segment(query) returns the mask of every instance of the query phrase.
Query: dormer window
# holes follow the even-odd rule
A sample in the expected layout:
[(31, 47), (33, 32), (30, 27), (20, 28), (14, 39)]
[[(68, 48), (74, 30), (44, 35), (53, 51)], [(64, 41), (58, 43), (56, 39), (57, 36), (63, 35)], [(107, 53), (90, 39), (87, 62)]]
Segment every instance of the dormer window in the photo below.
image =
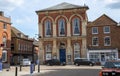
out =
[(21, 33), (17, 33), (18, 37), (22, 37), (22, 34)]

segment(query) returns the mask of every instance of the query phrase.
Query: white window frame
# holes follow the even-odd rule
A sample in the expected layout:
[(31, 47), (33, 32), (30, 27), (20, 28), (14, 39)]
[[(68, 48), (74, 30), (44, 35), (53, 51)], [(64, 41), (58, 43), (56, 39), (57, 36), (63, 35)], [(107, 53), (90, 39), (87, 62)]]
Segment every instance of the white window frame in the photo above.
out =
[[(92, 27), (92, 34), (98, 34), (98, 28), (99, 27)], [(94, 30), (95, 28), (97, 31), (95, 33)]]
[[(103, 27), (104, 33), (105, 34), (111, 33), (110, 32), (110, 26), (105, 26)], [(104, 29), (109, 28), (109, 31), (105, 32), (107, 31)]]
[[(58, 26), (59, 36), (65, 36), (65, 31), (66, 33), (65, 26), (65, 20), (63, 19), (59, 19), (58, 24)], [(61, 21), (63, 21), (64, 34), (60, 34), (61, 30)]]
[[(104, 46), (111, 46), (111, 40), (110, 36), (105, 36), (104, 39)], [(105, 42), (105, 38), (109, 38), (110, 40), (110, 44), (106, 44)]]
[(46, 20), (45, 23), (45, 37), (50, 37), (51, 35), (52, 34), (48, 35), (47, 36), (48, 24), (50, 24), (50, 32), (52, 33), (51, 25), (52, 27), (51, 22), (50, 20)]
[(52, 59), (52, 45), (51, 44), (47, 44), (45, 47), (45, 52), (46, 50), (45, 56), (46, 54), (46, 60)]
[[(80, 46), (79, 43), (74, 43), (73, 47), (74, 45), (74, 59), (79, 58), (80, 58)], [(79, 57), (76, 57), (76, 55), (79, 56)]]
[[(80, 35), (80, 22), (79, 18), (74, 18), (72, 22), (73, 34), (74, 35)], [(75, 34), (77, 33), (74, 33), (75, 29), (75, 20), (77, 20), (78, 25), (79, 33)]]
[[(5, 50), (2, 51), (2, 62), (7, 62), (7, 51)], [(5, 55), (5, 57), (3, 57), (3, 55)], [(5, 58), (5, 59), (4, 58)]]
[[(100, 46), (99, 45), (99, 41), (98, 37), (92, 37), (92, 46)], [(98, 42), (96, 45), (93, 44), (93, 39), (96, 38), (97, 38)]]

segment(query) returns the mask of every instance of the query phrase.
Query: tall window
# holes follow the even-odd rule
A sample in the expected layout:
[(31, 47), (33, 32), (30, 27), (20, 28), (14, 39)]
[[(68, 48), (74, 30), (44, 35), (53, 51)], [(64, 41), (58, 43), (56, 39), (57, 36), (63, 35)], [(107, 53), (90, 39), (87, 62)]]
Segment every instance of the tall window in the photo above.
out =
[(5, 50), (3, 50), (2, 55), (2, 62), (6, 62), (7, 60), (7, 51)]
[(73, 35), (80, 35), (80, 22), (78, 18), (74, 18), (72, 23), (73, 29)]
[(51, 21), (50, 20), (46, 20), (45, 23), (45, 36), (51, 36)]
[(58, 22), (59, 27), (58, 25), (59, 31), (59, 36), (65, 36), (65, 20), (64, 19), (60, 19)]
[(104, 30), (103, 28), (104, 32), (105, 33), (110, 33), (110, 26), (104, 26)]
[(74, 60), (76, 58), (80, 58), (80, 47), (79, 43), (75, 43), (74, 46)]
[(92, 45), (94, 46), (98, 46), (99, 42), (98, 44), (98, 37), (93, 37), (92, 40)]
[(105, 36), (107, 37), (104, 37), (104, 46), (110, 46), (111, 45), (111, 41), (109, 36)]
[(3, 25), (3, 29), (7, 29), (7, 24), (5, 22)]
[(46, 60), (50, 60), (52, 57), (52, 45), (51, 44), (47, 44), (45, 48), (46, 52)]
[(92, 34), (98, 34), (98, 27), (92, 27)]
[(3, 38), (3, 43), (5, 48), (7, 46), (6, 42), (7, 44), (7, 40), (5, 36)]

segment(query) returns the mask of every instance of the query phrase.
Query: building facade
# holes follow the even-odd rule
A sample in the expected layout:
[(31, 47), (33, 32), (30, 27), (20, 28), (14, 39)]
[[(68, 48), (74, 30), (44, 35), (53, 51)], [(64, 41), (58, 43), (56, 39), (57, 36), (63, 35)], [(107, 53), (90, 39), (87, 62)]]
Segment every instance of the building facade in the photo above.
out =
[(36, 12), (38, 16), (38, 20), (39, 34), (40, 35), (39, 42), (39, 46), (40, 54), (39, 56), (41, 64), (44, 60), (54, 59), (58, 59), (62, 62), (67, 62), (68, 64), (72, 64), (75, 58), (83, 58), (87, 57), (86, 44), (86, 28), (88, 20), (86, 12), (89, 8), (86, 6), (80, 6), (67, 3), (62, 3), (55, 6), (49, 8), (37, 11)]
[(87, 50), (88, 48), (87, 52), (87, 56), (89, 59), (99, 63), (104, 64), (106, 61), (111, 60), (116, 60), (120, 58), (120, 33), (119, 35), (120, 29), (120, 24), (119, 24), (106, 15), (104, 13), (102, 16), (98, 18), (94, 21), (93, 22), (89, 22), (87, 26)]
[(7, 17), (4, 16), (4, 12), (0, 11), (0, 60), (2, 60), (3, 66), (5, 64), (9, 64), (10, 63), (11, 49), (11, 19)]
[(20, 31), (14, 27), (11, 27), (11, 38), (12, 36), (11, 45), (11, 51), (12, 55), (11, 60), (11, 65), (17, 65), (21, 63), (19, 62), (23, 60), (21, 59), (29, 59), (31, 61), (35, 59), (33, 59), (34, 57), (34, 50), (33, 43), (33, 39), (28, 38), (28, 36), (24, 34)]

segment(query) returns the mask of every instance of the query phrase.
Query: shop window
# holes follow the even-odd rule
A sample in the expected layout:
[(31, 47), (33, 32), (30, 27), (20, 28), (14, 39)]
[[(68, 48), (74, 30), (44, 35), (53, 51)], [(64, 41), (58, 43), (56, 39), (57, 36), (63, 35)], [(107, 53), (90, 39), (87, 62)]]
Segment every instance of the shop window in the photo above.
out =
[(92, 27), (92, 34), (98, 34), (98, 27)]
[(107, 37), (104, 37), (104, 46), (110, 46), (111, 45), (111, 41), (109, 36), (105, 36)]
[(73, 29), (73, 35), (80, 35), (80, 20), (78, 18), (74, 18), (72, 23)]
[(45, 48), (46, 52), (46, 60), (50, 60), (52, 57), (52, 45), (51, 44), (47, 44)]
[(74, 46), (74, 59), (79, 58), (80, 58), (80, 47), (79, 43), (75, 43)]
[(110, 33), (110, 26), (104, 26), (104, 28), (103, 29), (105, 34), (108, 33)]
[(98, 46), (99, 42), (98, 44), (98, 37), (93, 37), (92, 40), (92, 45), (94, 46)]
[(3, 50), (2, 55), (2, 62), (6, 62), (7, 60), (7, 51), (5, 50)]
[(58, 22), (59, 34), (59, 36), (65, 36), (65, 20), (64, 19), (60, 19)]
[(47, 37), (51, 36), (51, 21), (50, 20), (46, 20), (45, 23), (45, 36)]

